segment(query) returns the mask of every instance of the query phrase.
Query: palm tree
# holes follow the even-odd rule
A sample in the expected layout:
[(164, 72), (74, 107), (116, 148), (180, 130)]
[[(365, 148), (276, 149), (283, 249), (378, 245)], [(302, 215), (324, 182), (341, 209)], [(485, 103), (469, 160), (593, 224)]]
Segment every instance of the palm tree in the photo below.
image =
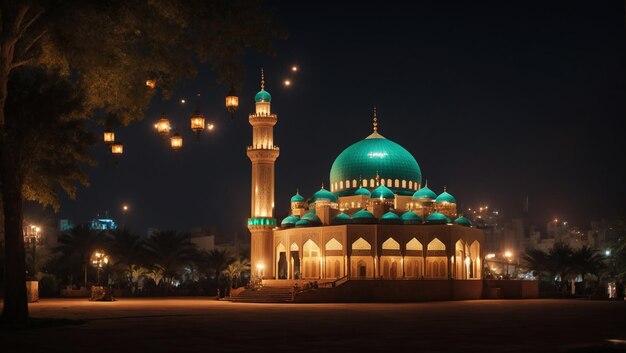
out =
[(94, 251), (100, 247), (106, 246), (108, 238), (102, 233), (99, 234), (93, 230), (86, 224), (76, 226), (66, 233), (61, 234), (58, 240), (59, 244), (55, 250), (60, 256), (59, 261), (66, 266), (72, 266), (79, 265), (83, 267), (84, 279), (85, 288), (87, 285), (87, 271), (91, 255)]
[(572, 255), (572, 262), (574, 270), (581, 275), (583, 284), (583, 289), (585, 289), (585, 275), (590, 274), (599, 277), (601, 271), (602, 271), (606, 268), (605, 257), (587, 246), (584, 246), (579, 249), (574, 251)]
[(121, 269), (124, 276), (126, 276), (132, 290), (135, 291), (141, 271), (146, 259), (146, 251), (143, 242), (139, 236), (133, 233), (125, 227), (111, 232), (112, 237), (110, 247), (111, 258), (114, 264), (113, 266)]
[(528, 270), (532, 271), (534, 276), (538, 278), (541, 282), (541, 278), (544, 273), (550, 272), (550, 269), (548, 255), (544, 251), (537, 249), (530, 249), (523, 255), (521, 259), (522, 263)]
[(209, 252), (202, 255), (204, 261), (210, 270), (212, 270), (215, 276), (215, 282), (216, 288), (219, 288), (219, 282), (220, 276), (224, 270), (226, 270), (230, 264), (232, 264), (235, 260), (230, 254), (227, 250), (214, 249)]
[(573, 271), (574, 268), (572, 259), (573, 253), (572, 248), (565, 244), (560, 242), (553, 245), (552, 249), (548, 253), (549, 265), (553, 272), (560, 276), (560, 281), (563, 294), (567, 292), (567, 280)]
[(191, 237), (189, 233), (182, 233), (171, 230), (155, 232), (145, 242), (145, 249), (147, 252), (147, 261), (162, 279), (158, 282), (166, 287), (166, 291), (183, 268), (192, 262), (197, 253), (196, 245), (191, 242)]
[(247, 259), (241, 260), (243, 259), (238, 259), (229, 265), (224, 272), (227, 276), (229, 280), (229, 287), (233, 288), (237, 288), (239, 283), (239, 279), (241, 276), (242, 272), (246, 271), (250, 269), (250, 265)]

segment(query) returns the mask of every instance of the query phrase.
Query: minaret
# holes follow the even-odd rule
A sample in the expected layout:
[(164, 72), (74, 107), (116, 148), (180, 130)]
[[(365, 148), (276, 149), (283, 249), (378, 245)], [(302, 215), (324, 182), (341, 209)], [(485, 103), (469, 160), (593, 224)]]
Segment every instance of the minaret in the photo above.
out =
[(271, 95), (265, 89), (263, 69), (261, 69), (261, 90), (255, 95), (256, 109), (255, 113), (249, 115), (249, 122), (253, 128), (253, 136), (252, 145), (247, 147), (247, 154), (252, 163), (251, 194), (251, 216), (248, 220), (248, 227), (251, 233), (251, 272), (266, 278), (272, 278), (273, 272), (273, 229), (277, 224), (274, 215), (274, 164), (279, 155), (279, 148), (274, 145), (273, 134), (273, 128), (277, 121), (277, 115), (271, 113)]

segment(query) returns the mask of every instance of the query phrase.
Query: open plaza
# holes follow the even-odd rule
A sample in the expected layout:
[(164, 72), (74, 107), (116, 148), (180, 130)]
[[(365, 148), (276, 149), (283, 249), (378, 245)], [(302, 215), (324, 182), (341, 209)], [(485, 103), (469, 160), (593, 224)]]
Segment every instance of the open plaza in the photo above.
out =
[(559, 300), (544, 299), (526, 300), (487, 300), (389, 304), (257, 304), (235, 303), (207, 298), (172, 298), (168, 299), (123, 299), (113, 302), (91, 302), (84, 299), (44, 299), (29, 306), (32, 317), (43, 319), (64, 318), (70, 321), (41, 320), (41, 327), (27, 330), (1, 328), (2, 352), (230, 352), (442, 352), (625, 352), (626, 329), (626, 303), (621, 301)]

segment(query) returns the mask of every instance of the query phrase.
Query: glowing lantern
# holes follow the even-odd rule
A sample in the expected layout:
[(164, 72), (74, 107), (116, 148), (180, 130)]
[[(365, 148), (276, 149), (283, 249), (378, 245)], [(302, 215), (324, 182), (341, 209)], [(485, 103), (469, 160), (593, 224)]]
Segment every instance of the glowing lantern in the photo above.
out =
[(155, 126), (159, 134), (164, 136), (169, 134), (171, 127), (169, 119), (164, 115), (163, 114), (161, 118), (160, 118)]
[(234, 117), (234, 113), (236, 110), (238, 106), (238, 100), (239, 102), (238, 96), (236, 96), (235, 92), (233, 87), (232, 86), (226, 98), (226, 106), (231, 115), (231, 119), (235, 118)]
[(155, 80), (154, 80), (148, 79), (150, 80), (146, 80), (146, 86), (152, 89), (155, 88), (156, 84)]
[(110, 144), (114, 143), (115, 141), (115, 134), (111, 129), (107, 129), (104, 131), (103, 138), (105, 143)]
[(111, 146), (111, 151), (113, 155), (117, 155), (118, 156), (123, 154), (123, 144), (119, 143), (113, 143)]
[(198, 111), (197, 111), (191, 116), (190, 120), (191, 126), (192, 131), (193, 131), (197, 134), (204, 130), (205, 124), (205, 119), (202, 114)]
[(183, 140), (182, 136), (178, 133), (177, 132), (170, 138), (171, 146), (175, 151), (178, 151), (183, 145)]

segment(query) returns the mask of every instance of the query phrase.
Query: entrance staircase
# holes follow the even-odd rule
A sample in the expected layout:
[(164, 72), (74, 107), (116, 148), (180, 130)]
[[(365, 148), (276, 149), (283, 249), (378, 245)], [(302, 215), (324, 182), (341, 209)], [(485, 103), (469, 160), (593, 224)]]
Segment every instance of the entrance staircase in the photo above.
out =
[(293, 303), (292, 287), (276, 287), (264, 286), (254, 291), (249, 289), (245, 290), (235, 297), (230, 300), (234, 302), (255, 303)]

